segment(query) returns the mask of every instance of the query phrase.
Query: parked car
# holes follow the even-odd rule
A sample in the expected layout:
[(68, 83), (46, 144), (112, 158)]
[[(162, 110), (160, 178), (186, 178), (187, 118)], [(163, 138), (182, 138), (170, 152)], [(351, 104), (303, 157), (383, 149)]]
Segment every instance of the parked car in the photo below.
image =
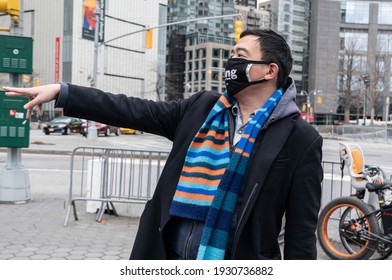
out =
[(47, 135), (51, 133), (61, 133), (65, 135), (72, 133), (81, 133), (83, 121), (81, 119), (72, 117), (62, 116), (58, 116), (60, 117), (56, 117), (46, 124), (43, 128), (43, 132)]
[[(119, 129), (118, 127), (100, 123), (99, 122), (95, 122), (95, 126), (97, 129), (97, 134), (107, 136), (111, 134), (115, 134), (117, 136), (120, 134)], [(90, 125), (90, 121), (87, 121), (87, 122), (83, 124), (82, 134), (85, 136), (87, 136), (88, 130), (88, 126)]]
[(121, 128), (119, 129), (121, 134), (137, 134), (135, 133), (140, 132), (141, 135), (144, 132), (136, 130), (135, 129), (127, 128)]

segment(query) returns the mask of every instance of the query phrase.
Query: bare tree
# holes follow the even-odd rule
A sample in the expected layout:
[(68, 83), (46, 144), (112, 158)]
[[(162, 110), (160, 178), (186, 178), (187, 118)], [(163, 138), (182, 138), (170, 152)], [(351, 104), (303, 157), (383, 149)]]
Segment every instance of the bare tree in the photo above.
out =
[(389, 78), (385, 76), (385, 69), (386, 57), (390, 57), (385, 55), (384, 45), (382, 41), (378, 38), (377, 42), (370, 45), (368, 51), (368, 58), (367, 65), (369, 76), (369, 82), (367, 96), (367, 101), (370, 108), (370, 125), (373, 125), (376, 115), (376, 109), (380, 99), (383, 95), (384, 90), (386, 83), (389, 83)]
[(157, 68), (156, 64), (152, 64), (150, 68), (151, 70), (148, 72), (152, 75), (149, 76), (155, 76), (150, 83), (151, 87), (156, 95), (157, 100), (160, 101), (164, 101), (165, 99), (165, 78), (166, 76), (164, 72), (160, 71)]
[(349, 123), (350, 117), (351, 108), (356, 108), (357, 114), (357, 120), (358, 122), (359, 113), (361, 89), (362, 86), (361, 81), (361, 58), (362, 56), (359, 50), (358, 44), (359, 44), (356, 38), (347, 38), (345, 41), (345, 45), (343, 49), (340, 54), (339, 80), (341, 87), (342, 94), (341, 97), (342, 106), (344, 111), (344, 123)]

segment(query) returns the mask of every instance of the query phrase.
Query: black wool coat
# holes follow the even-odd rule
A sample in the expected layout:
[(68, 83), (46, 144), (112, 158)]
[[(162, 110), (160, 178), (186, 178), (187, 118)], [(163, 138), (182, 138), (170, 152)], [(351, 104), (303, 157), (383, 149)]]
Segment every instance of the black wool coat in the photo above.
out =
[[(296, 113), (277, 120), (259, 133), (253, 148), (243, 186), (244, 195), (232, 249), (232, 259), (281, 259), (282, 255), (277, 239), (281, 227), (283, 214), (286, 218), (283, 259), (317, 259), (315, 233), (320, 205), (323, 172), (321, 164), (322, 156), (322, 136)], [(201, 92), (183, 100), (167, 102), (156, 102), (102, 92), (96, 89), (76, 86), (69, 84), (68, 102), (64, 109), (66, 115), (93, 120), (120, 127), (127, 127), (163, 136), (173, 141), (173, 147), (159, 180), (153, 197), (146, 205), (142, 216), (130, 259), (165, 259), (165, 226), (170, 219), (169, 211), (189, 145), (220, 95), (213, 92)]]

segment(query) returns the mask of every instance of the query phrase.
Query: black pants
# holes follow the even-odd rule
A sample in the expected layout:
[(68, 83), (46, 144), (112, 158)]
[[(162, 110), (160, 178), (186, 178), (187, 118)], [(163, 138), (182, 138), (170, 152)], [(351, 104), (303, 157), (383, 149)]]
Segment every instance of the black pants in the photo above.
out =
[(197, 256), (199, 246), (204, 226), (204, 223), (197, 221), (187, 219), (183, 218), (173, 217), (167, 225), (167, 229), (165, 229), (165, 237), (166, 243), (167, 259), (172, 260), (195, 260)]

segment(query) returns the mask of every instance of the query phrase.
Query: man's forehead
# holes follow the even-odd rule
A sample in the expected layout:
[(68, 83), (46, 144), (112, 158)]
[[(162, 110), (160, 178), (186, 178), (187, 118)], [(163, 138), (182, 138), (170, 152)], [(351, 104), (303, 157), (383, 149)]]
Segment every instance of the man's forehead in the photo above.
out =
[(257, 52), (257, 53), (261, 53), (260, 46), (260, 44), (257, 36), (247, 35), (249, 36), (242, 37), (233, 48), (232, 51), (233, 52), (240, 52), (240, 51), (250, 54)]

